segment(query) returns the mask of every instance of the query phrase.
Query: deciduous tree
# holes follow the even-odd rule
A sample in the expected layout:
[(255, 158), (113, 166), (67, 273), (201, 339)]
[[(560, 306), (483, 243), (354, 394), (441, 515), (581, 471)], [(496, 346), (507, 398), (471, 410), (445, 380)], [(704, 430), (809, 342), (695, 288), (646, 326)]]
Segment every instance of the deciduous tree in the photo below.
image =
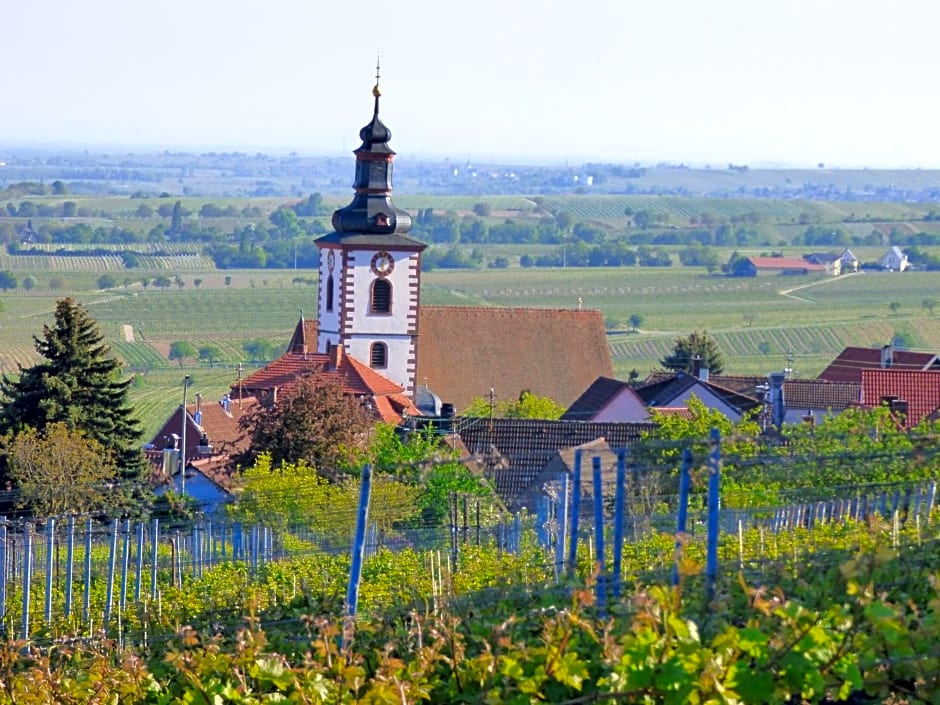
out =
[(242, 465), (250, 466), (261, 453), (268, 453), (275, 468), (287, 463), (304, 462), (315, 468), (320, 475), (329, 479), (338, 479), (349, 469), (350, 461), (367, 445), (366, 433), (373, 421), (358, 398), (345, 394), (340, 380), (314, 373), (300, 379), (286, 390), (282, 390), (273, 403), (256, 405), (240, 419), (240, 425), (250, 442), (249, 450), (239, 458)]
[(27, 507), (39, 516), (60, 516), (67, 513), (92, 513), (102, 510), (110, 503), (111, 495), (109, 485), (116, 480), (118, 473), (111, 454), (100, 444), (78, 430), (70, 430), (65, 423), (57, 422), (49, 425), (42, 431), (30, 427), (16, 436), (5, 450), (10, 479), (18, 490), (18, 503), (20, 507)]
[(170, 346), (168, 356), (169, 360), (177, 360), (181, 368), (183, 365), (183, 361), (188, 358), (196, 358), (199, 354), (196, 348), (192, 344), (187, 341), (173, 341)]

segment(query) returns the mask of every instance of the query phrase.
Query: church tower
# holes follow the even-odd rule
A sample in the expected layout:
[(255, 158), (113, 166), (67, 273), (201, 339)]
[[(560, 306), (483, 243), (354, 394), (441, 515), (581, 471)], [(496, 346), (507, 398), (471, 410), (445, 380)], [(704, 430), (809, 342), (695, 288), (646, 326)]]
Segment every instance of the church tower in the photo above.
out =
[(318, 328), (317, 351), (325, 354), (333, 346), (342, 345), (346, 352), (404, 388), (406, 395), (413, 397), (415, 389), (420, 272), (420, 256), (426, 245), (405, 235), (411, 227), (410, 215), (392, 204), (392, 163), (395, 153), (389, 146), (391, 132), (379, 119), (379, 74), (377, 69), (372, 120), (360, 130), (361, 146), (354, 151), (356, 162), (353, 200), (349, 205), (334, 212), (332, 219), (333, 232), (316, 240), (320, 253), (318, 303)]

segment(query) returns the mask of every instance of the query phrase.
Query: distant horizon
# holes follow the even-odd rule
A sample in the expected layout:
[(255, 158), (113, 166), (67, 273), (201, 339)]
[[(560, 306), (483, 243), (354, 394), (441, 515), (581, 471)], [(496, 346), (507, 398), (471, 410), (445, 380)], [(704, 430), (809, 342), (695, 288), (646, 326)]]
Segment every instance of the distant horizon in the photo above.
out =
[[(589, 164), (615, 164), (651, 168), (662, 167), (710, 170), (727, 170), (732, 164), (758, 170), (863, 171), (940, 171), (940, 166), (906, 165), (858, 165), (794, 163), (771, 160), (756, 160), (752, 162), (723, 161), (699, 162), (688, 160), (663, 159), (653, 160), (630, 159), (616, 160), (594, 156), (576, 155), (546, 155), (540, 158), (532, 155), (490, 154), (403, 154), (396, 152), (396, 161), (436, 162), (451, 163), (461, 168), (466, 162), (496, 166), (505, 165), (556, 167), (568, 166), (572, 168)], [(238, 154), (283, 157), (294, 155), (306, 158), (345, 158), (354, 159), (352, 150), (301, 148), (278, 145), (194, 144), (166, 144), (85, 142), (26, 141), (9, 143), (0, 142), (0, 162), (4, 156), (20, 153), (55, 154), (83, 153), (112, 156), (117, 155), (209, 154)]]

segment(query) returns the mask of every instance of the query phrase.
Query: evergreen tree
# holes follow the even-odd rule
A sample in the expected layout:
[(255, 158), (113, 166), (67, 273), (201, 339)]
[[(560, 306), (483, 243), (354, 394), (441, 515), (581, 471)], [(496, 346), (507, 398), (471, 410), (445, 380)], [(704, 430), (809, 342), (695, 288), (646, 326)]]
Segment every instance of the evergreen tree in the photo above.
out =
[(128, 388), (132, 379), (120, 379), (121, 364), (112, 356), (94, 319), (70, 297), (57, 301), (54, 326), (44, 325), (42, 337), (34, 336), (35, 349), (45, 360), (29, 368), (20, 368), (19, 379), (12, 379), (4, 375), (0, 381), (0, 395), (3, 403), (0, 409), (0, 434), (15, 436), (29, 429), (43, 432), (50, 424), (61, 423), (71, 430), (81, 431), (111, 454), (123, 479), (136, 479), (144, 472), (145, 460), (141, 451), (139, 422), (129, 405)]
[(706, 332), (695, 331), (685, 338), (677, 338), (672, 352), (660, 361), (663, 367), (675, 371), (692, 372), (695, 358), (699, 358), (702, 368), (707, 369), (714, 374), (721, 374), (724, 368), (723, 355), (715, 340), (709, 337)]

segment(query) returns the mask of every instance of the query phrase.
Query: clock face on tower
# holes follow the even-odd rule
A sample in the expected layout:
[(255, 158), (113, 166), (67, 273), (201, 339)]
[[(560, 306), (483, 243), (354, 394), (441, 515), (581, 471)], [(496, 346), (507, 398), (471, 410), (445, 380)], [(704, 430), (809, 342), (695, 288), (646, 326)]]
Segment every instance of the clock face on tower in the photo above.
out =
[(334, 269), (335, 265), (335, 254), (333, 250), (329, 250), (327, 257), (327, 261), (328, 271), (332, 273)]
[(372, 259), (371, 264), (371, 269), (373, 273), (380, 277), (386, 277), (391, 273), (394, 267), (394, 259), (390, 253), (382, 251), (375, 254)]

